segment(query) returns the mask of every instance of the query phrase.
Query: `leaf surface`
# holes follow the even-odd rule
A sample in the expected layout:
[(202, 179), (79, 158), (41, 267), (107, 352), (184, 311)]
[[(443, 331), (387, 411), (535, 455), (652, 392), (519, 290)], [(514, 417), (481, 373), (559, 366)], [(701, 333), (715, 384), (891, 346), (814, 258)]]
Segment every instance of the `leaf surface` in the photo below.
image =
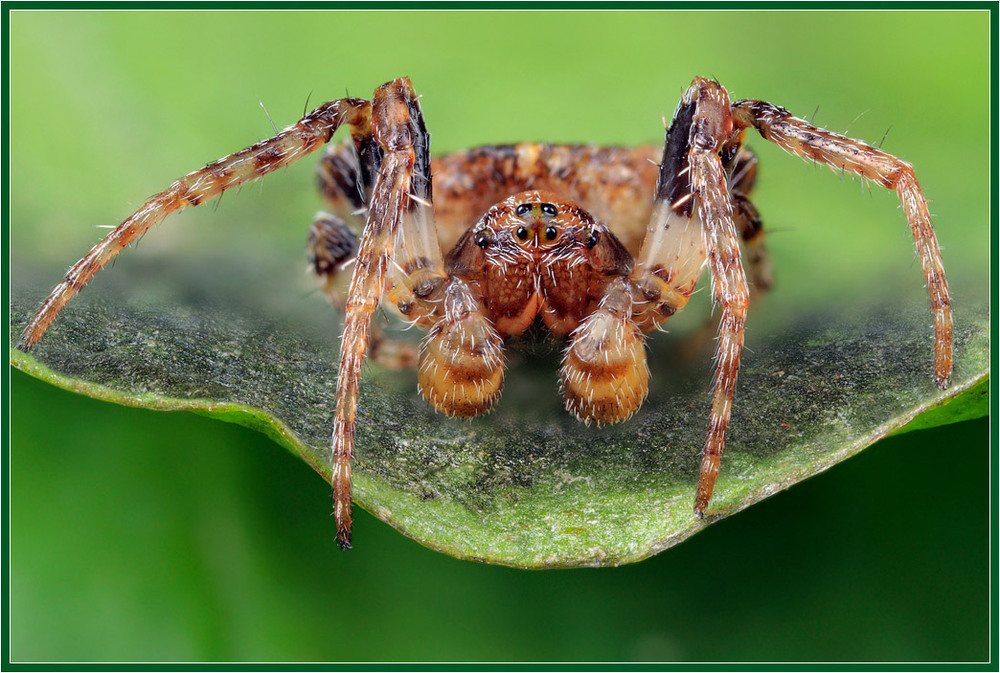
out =
[[(698, 520), (691, 511), (709, 410), (711, 367), (711, 328), (650, 338), (653, 388), (642, 410), (626, 423), (600, 428), (584, 426), (564, 412), (556, 384), (559, 349), (536, 343), (513, 353), (503, 397), (494, 413), (468, 421), (449, 419), (433, 412), (415, 393), (415, 374), (366, 366), (360, 400), (354, 475), (355, 503), (421, 543), (459, 558), (529, 568), (623, 564), (638, 561), (682, 541), (699, 530), (856, 453), (888, 434), (984, 416), (988, 410), (989, 318), (985, 309), (966, 308), (956, 313), (956, 370), (950, 389), (940, 392), (932, 383), (930, 317), (925, 307), (869, 309), (860, 317), (847, 308), (793, 320), (774, 333), (751, 341), (744, 357), (721, 475), (706, 518)], [(230, 301), (215, 305), (199, 296), (178, 306), (173, 296), (133, 302), (112, 291), (76, 299), (29, 355), (11, 348), (11, 364), (31, 375), (96, 398), (153, 409), (184, 409), (255, 428), (273, 437), (328, 480), (339, 327), (336, 316), (316, 309), (320, 301), (301, 300), (311, 310), (263, 319)], [(15, 341), (36, 303), (22, 300), (14, 305), (10, 343)], [(237, 281), (233, 293), (246, 293)]]

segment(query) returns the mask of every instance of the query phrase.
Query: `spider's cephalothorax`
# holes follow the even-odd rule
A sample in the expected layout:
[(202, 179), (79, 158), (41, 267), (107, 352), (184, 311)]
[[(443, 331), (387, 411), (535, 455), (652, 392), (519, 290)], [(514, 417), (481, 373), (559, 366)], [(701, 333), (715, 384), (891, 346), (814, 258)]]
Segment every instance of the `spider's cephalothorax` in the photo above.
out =
[[(319, 165), (320, 185), (334, 213), (318, 215), (308, 239), (310, 259), (332, 303), (346, 308), (332, 446), (332, 480), (339, 541), (349, 547), (351, 524), (350, 469), (359, 378), (364, 354), (393, 366), (417, 365), (420, 391), (440, 412), (469, 417), (488, 411), (499, 395), (504, 374), (504, 341), (538, 322), (567, 343), (559, 377), (569, 411), (588, 424), (622, 421), (639, 408), (649, 385), (643, 336), (685, 306), (705, 266), (710, 270), (713, 298), (720, 310), (712, 404), (694, 509), (700, 517), (708, 505), (719, 469), (740, 359), (749, 294), (739, 243), (744, 243), (753, 282), (761, 290), (771, 283), (760, 218), (749, 197), (756, 177), (756, 158), (742, 145), (748, 128), (793, 154), (872, 181), (897, 192), (917, 248), (931, 300), (935, 330), (934, 374), (937, 385), (946, 388), (951, 372), (951, 307), (946, 280), (925, 200), (910, 165), (874, 147), (815, 126), (768, 102), (750, 100), (732, 101), (719, 83), (696, 77), (679, 102), (661, 150), (522, 144), (485, 147), (431, 161), (429, 136), (410, 80), (402, 77), (377, 88), (371, 101), (349, 97), (322, 105), (279, 134), (185, 176), (145, 204), (75, 264), (28, 324), (18, 346), (26, 351), (41, 337), (64, 304), (110, 259), (172, 211), (196, 204), (290, 163), (327, 143), (340, 125), (349, 125), (352, 142), (331, 147)], [(393, 307), (407, 320), (428, 330), (419, 350), (388, 340), (369, 318), (381, 301)], [(344, 302), (337, 287), (337, 273), (353, 258), (356, 264)], [(361, 236), (352, 234), (350, 221), (360, 219)]]
[(519, 193), (492, 207), (479, 222), (462, 237), (446, 258), (446, 269), (449, 274), (478, 284), (483, 305), (497, 330), (504, 336), (521, 334), (538, 316), (557, 337), (567, 336), (596, 308), (612, 278), (627, 275), (632, 269), (633, 259), (627, 250), (608, 228), (574, 203), (547, 192), (528, 191)]
[[(436, 409), (451, 415), (472, 416), (488, 409), (499, 391), (501, 359), (495, 355), (501, 338), (519, 335), (539, 319), (555, 337), (570, 337), (571, 346), (563, 363), (562, 379), (568, 407), (584, 421), (611, 422), (626, 418), (637, 409), (646, 393), (648, 380), (641, 332), (629, 321), (631, 298), (611, 290), (612, 284), (623, 284), (634, 266), (631, 254), (609, 229), (576, 204), (550, 192), (533, 190), (517, 193), (489, 209), (479, 222), (462, 236), (444, 261), (447, 275), (471, 288), (488, 329), (477, 367), (490, 372), (489, 395), (479, 396), (474, 390), (479, 383), (451, 366), (453, 350), (443, 346), (444, 330), (434, 326), (421, 352), (420, 389)], [(611, 308), (615, 301), (623, 306)]]

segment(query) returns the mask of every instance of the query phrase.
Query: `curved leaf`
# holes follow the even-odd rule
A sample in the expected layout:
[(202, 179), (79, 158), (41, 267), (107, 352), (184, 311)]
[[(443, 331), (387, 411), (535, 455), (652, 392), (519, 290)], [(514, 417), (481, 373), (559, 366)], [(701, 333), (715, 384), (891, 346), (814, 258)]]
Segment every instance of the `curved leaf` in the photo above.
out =
[[(708, 414), (711, 338), (666, 334), (650, 340), (654, 387), (643, 409), (627, 423), (605, 428), (585, 427), (565, 413), (555, 384), (558, 352), (541, 343), (514, 355), (504, 395), (495, 413), (469, 421), (447, 419), (433, 412), (415, 393), (415, 374), (368, 367), (361, 393), (354, 474), (356, 503), (425, 545), (460, 558), (528, 568), (621, 564), (640, 560), (681, 541), (706, 526), (849, 457), (887, 434), (985, 415), (989, 352), (989, 316), (967, 310), (957, 316), (955, 377), (948, 391), (938, 391), (931, 381), (930, 316), (915, 307), (913, 311), (876, 310), (857, 320), (847, 309), (797, 321), (773, 336), (753, 341), (745, 354), (721, 476), (707, 516), (699, 521), (691, 511)], [(280, 322), (247, 319), (244, 312), (196, 301), (181, 309), (174, 305), (138, 308), (105, 292), (76, 300), (30, 355), (11, 349), (13, 366), (57, 385), (102, 399), (154, 409), (186, 409), (264, 431), (329, 479), (329, 438), (335, 393), (337, 328), (335, 316), (282, 318)], [(12, 342), (36, 304), (29, 302), (15, 306)]]

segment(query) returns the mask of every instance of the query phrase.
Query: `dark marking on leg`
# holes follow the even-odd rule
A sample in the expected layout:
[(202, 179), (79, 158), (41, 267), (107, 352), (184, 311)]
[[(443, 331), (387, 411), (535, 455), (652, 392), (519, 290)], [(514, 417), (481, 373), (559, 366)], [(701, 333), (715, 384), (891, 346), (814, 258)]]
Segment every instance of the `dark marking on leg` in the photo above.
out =
[(664, 150), (655, 192), (655, 199), (664, 200), (671, 204), (679, 203), (676, 211), (685, 216), (691, 216), (694, 204), (689, 197), (691, 193), (691, 185), (688, 155), (690, 150), (689, 141), (690, 129), (696, 107), (695, 102), (682, 100), (676, 111), (665, 136)]

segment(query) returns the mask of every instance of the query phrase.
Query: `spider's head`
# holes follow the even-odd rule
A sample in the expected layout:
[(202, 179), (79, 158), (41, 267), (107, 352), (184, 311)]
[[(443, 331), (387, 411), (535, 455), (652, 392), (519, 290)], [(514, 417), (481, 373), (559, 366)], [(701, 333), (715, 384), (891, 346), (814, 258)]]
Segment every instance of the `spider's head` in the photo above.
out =
[(491, 211), (495, 216), (494, 229), (502, 231), (514, 245), (529, 253), (543, 252), (552, 248), (565, 245), (576, 238), (584, 230), (591, 230), (600, 225), (583, 209), (551, 192), (537, 191), (526, 191), (514, 195), (493, 207)]
[(522, 265), (527, 272), (540, 264), (544, 266), (557, 262), (585, 263), (604, 273), (615, 275), (627, 274), (631, 270), (632, 258), (624, 247), (605, 225), (577, 204), (551, 192), (532, 190), (518, 193), (492, 206), (474, 227), (467, 231), (446, 259), (446, 266), (454, 273), (464, 275), (491, 264), (507, 267), (511, 264)]

